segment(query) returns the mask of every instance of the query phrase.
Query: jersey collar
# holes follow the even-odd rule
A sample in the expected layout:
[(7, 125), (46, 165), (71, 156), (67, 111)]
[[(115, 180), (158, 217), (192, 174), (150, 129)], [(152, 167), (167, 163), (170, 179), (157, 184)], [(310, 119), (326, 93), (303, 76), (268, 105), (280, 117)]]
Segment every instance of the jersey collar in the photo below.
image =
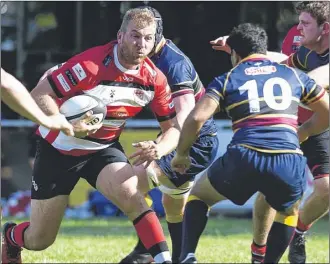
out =
[(270, 59), (267, 55), (261, 54), (254, 54), (250, 55), (241, 60), (240, 63), (248, 61), (266, 60), (270, 60)]

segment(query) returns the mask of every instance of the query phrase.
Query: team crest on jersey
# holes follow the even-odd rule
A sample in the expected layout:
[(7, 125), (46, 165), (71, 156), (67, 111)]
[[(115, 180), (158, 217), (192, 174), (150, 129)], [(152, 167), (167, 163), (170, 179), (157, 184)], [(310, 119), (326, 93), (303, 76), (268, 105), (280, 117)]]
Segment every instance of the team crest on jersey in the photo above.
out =
[(134, 101), (140, 105), (144, 106), (146, 103), (146, 99), (147, 99), (143, 90), (139, 89), (135, 89), (134, 94), (133, 92), (134, 100)]

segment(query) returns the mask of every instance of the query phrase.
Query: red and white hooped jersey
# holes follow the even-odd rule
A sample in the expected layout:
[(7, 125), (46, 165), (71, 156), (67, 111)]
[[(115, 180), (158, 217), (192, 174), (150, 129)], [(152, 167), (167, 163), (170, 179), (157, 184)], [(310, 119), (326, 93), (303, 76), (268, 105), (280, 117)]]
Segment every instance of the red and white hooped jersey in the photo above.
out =
[(176, 114), (170, 90), (166, 78), (162, 72), (147, 58), (142, 62), (136, 70), (129, 70), (123, 67), (118, 60), (117, 51), (117, 42), (113, 41), (105, 45), (92, 48), (75, 56), (70, 59), (59, 68), (48, 75), (48, 80), (55, 93), (62, 102), (71, 97), (80, 94), (89, 94), (97, 97), (103, 101), (107, 107), (107, 114), (102, 127), (94, 134), (84, 138), (78, 138), (67, 136), (63, 133), (58, 131), (51, 131), (42, 126), (39, 127), (37, 133), (51, 144), (58, 150), (64, 154), (76, 156), (88, 154), (108, 147), (111, 143), (118, 139), (125, 125), (127, 119), (136, 116), (143, 108), (148, 105), (155, 115), (158, 121), (160, 122), (174, 118)]

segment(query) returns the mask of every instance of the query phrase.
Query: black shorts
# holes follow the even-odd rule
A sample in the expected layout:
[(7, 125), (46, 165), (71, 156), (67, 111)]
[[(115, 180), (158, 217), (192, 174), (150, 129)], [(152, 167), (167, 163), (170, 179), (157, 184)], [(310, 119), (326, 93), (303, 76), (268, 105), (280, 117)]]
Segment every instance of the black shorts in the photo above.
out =
[(329, 177), (329, 130), (318, 135), (309, 137), (310, 138), (301, 144), (301, 148), (307, 158), (307, 163), (311, 172), (312, 172), (314, 179), (317, 179), (325, 177)]
[(71, 156), (62, 154), (46, 141), (39, 137), (37, 145), (37, 149), (35, 162), (33, 170), (31, 193), (31, 197), (38, 200), (47, 199), (60, 195), (69, 195), (80, 178), (81, 177), (87, 180), (88, 183), (95, 188), (98, 175), (106, 165), (118, 162), (130, 163), (127, 158), (121, 145), (118, 141), (113, 143), (110, 147), (91, 154), (80, 156)]

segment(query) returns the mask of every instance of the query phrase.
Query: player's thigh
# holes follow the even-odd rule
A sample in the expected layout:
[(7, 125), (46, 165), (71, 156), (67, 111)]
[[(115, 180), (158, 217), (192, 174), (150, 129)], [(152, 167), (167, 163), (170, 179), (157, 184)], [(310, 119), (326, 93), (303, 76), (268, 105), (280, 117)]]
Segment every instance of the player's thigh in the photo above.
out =
[(306, 164), (306, 159), (304, 156), (297, 154), (285, 153), (283, 154), (259, 154), (264, 157), (259, 168), (262, 173), (259, 176), (259, 189), (265, 196), (268, 203), (276, 210), (280, 212), (284, 212), (295, 205), (301, 199), (306, 188), (306, 178), (308, 171)]
[(254, 164), (258, 162), (257, 152), (237, 145), (232, 145), (227, 148), (227, 152), (223, 156), (216, 159), (210, 167), (207, 172), (210, 182), (217, 191), (235, 204), (242, 205), (258, 190), (257, 187), (256, 177), (257, 171)]
[(37, 200), (49, 199), (61, 195), (69, 195), (79, 179), (79, 177), (76, 171), (76, 166), (82, 162), (82, 158), (64, 155), (59, 152), (51, 145), (43, 139), (40, 138), (38, 142), (35, 161), (33, 168), (32, 175), (31, 198)]
[(138, 179), (120, 144), (117, 143), (112, 146), (94, 155), (88, 162), (81, 172), (89, 183), (119, 207), (123, 211), (128, 215), (132, 210), (141, 211), (145, 204), (140, 202), (141, 193), (138, 189)]
[(75, 166), (80, 159), (73, 157), (64, 155), (59, 152), (43, 139), (39, 139), (37, 147), (36, 158), (34, 163), (31, 190), (31, 220), (30, 229), (36, 237), (42, 237), (48, 241), (55, 239), (68, 202), (68, 197), (75, 185), (79, 179), (79, 177), (71, 168)]
[(307, 159), (307, 163), (315, 180), (322, 178), (329, 177), (329, 131), (326, 131), (318, 135), (313, 136), (301, 144), (301, 147)]
[(31, 232), (33, 237), (44, 241), (50, 243), (54, 241), (58, 232), (61, 222), (68, 204), (68, 195), (60, 195), (49, 199), (41, 200), (32, 199), (31, 204), (30, 221), (29, 232)]

